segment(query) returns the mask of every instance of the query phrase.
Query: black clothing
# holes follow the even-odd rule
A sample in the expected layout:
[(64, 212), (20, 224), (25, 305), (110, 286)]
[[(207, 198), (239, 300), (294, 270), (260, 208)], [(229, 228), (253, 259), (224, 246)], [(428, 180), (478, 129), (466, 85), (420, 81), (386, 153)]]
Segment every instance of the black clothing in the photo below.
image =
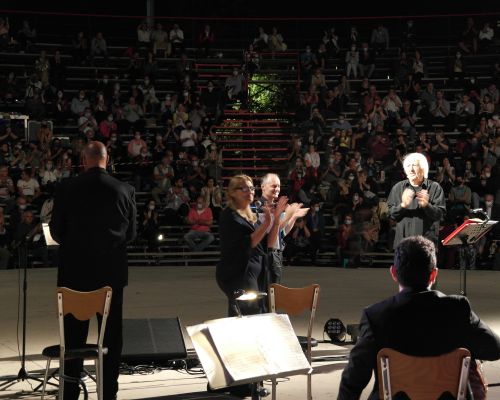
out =
[(474, 358), (482, 360), (495, 360), (500, 358), (500, 338), (472, 311), (466, 296), (447, 296), (437, 291), (406, 289), (396, 295), (365, 309), (361, 318), (359, 339), (350, 354), (349, 362), (342, 375), (339, 391), (338, 400), (358, 399), (363, 389), (369, 382), (373, 371), (375, 371), (375, 384), (369, 400), (378, 400), (378, 380), (376, 370), (376, 357), (379, 350), (385, 347), (390, 347), (400, 352), (416, 356), (434, 356), (449, 352), (456, 348), (461, 347), (469, 349)]
[[(389, 216), (397, 222), (394, 243), (394, 248), (396, 248), (403, 238), (412, 236), (421, 235), (437, 244), (439, 224), (446, 211), (446, 204), (443, 190), (439, 183), (425, 179), (420, 187), (416, 187), (412, 186), (409, 180), (400, 181), (393, 186), (389, 195), (388, 200)], [(413, 199), (408, 208), (402, 208), (401, 205), (403, 191), (408, 188), (417, 192), (423, 189), (427, 190), (429, 195), (429, 203), (427, 207), (423, 208), (419, 207), (416, 195)]]
[[(112, 301), (103, 345), (108, 348), (108, 353), (104, 358), (104, 400), (112, 400), (118, 389), (119, 362), (121, 357), (122, 335), (122, 306), (123, 288), (128, 282), (128, 274), (126, 248), (127, 243), (136, 237), (136, 215), (135, 192), (133, 187), (110, 176), (103, 168), (92, 168), (75, 178), (62, 181), (56, 194), (50, 226), (51, 234), (60, 245), (59, 251), (60, 255), (57, 285), (81, 291), (90, 291), (108, 285), (113, 289)], [(66, 340), (73, 346), (77, 346), (85, 342), (89, 325), (74, 321), (65, 326)], [(83, 363), (78, 360), (65, 362), (65, 374), (78, 377)], [(65, 382), (64, 400), (78, 398), (79, 390), (78, 385)]]
[[(221, 258), (216, 268), (216, 279), (219, 286), (228, 298), (229, 304), (229, 316), (236, 316), (236, 311), (234, 305), (234, 293), (237, 289), (263, 291), (267, 291), (265, 284), (265, 267), (264, 262), (265, 251), (260, 243), (254, 248), (251, 247), (251, 235), (255, 230), (255, 226), (240, 215), (236, 211), (228, 207), (220, 213), (219, 230), (221, 253)], [(243, 314), (259, 313), (260, 309), (258, 303), (248, 302), (240, 302), (240, 307)]]

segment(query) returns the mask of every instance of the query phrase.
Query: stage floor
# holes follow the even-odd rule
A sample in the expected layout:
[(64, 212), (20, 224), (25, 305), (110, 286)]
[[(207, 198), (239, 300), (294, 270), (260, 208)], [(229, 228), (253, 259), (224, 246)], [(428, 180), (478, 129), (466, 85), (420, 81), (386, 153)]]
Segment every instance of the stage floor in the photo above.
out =
[[(160, 318), (179, 317), (183, 326), (197, 324), (207, 320), (224, 317), (226, 310), (226, 301), (215, 282), (213, 267), (135, 267), (130, 269), (129, 285), (125, 291), (124, 318)], [(314, 338), (322, 339), (324, 323), (331, 318), (339, 318), (346, 324), (358, 323), (362, 308), (393, 294), (397, 289), (386, 269), (346, 269), (319, 267), (290, 267), (285, 269), (283, 284), (289, 286), (302, 286), (312, 283), (318, 283), (322, 286), (314, 331)], [(27, 328), (27, 369), (31, 372), (43, 372), (45, 365), (41, 352), (45, 346), (58, 342), (55, 295), (56, 273), (55, 269), (30, 269), (28, 273)], [(145, 375), (121, 375), (118, 399), (232, 399), (230, 396), (206, 393), (206, 380), (203, 376), (189, 375), (174, 371), (162, 371), (157, 373)], [(0, 329), (0, 375), (17, 374), (20, 367), (17, 339), (18, 304), (21, 293), (21, 274), (16, 270), (1, 270), (0, 275), (0, 302), (3, 314)], [(467, 293), (474, 309), (496, 332), (500, 334), (500, 271), (467, 271)], [(316, 399), (336, 399), (341, 371), (344, 367), (345, 361), (313, 362), (315, 370), (312, 381), (313, 395)], [(286, 379), (278, 385), (278, 399), (303, 400), (306, 396), (306, 380), (303, 375)], [(0, 392), (0, 399), (37, 399), (41, 395), (30, 390), (36, 383), (27, 381), (16, 384)], [(461, 279), (459, 271), (441, 270), (438, 279), (439, 290), (449, 294), (459, 293)], [(349, 346), (337, 346), (323, 342), (316, 350), (315, 355), (337, 355), (348, 354)], [(491, 383), (500, 383), (500, 361), (484, 363), (487, 380)], [(491, 387), (489, 399), (500, 398), (500, 387)], [(293, 321), (299, 334), (305, 331), (305, 322)], [(96, 399), (93, 385), (89, 384), (89, 399)], [(188, 348), (192, 347), (185, 330), (184, 337)], [(371, 385), (364, 391), (362, 399), (366, 399)], [(432, 336), (432, 326), (428, 333)]]

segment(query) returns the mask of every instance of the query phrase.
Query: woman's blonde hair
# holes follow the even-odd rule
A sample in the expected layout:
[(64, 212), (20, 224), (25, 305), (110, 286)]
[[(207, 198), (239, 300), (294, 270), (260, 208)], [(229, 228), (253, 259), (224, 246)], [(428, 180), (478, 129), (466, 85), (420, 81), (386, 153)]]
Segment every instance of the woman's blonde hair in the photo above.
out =
[(255, 223), (257, 219), (256, 215), (252, 212), (249, 205), (243, 210), (237, 209), (234, 199), (234, 195), (236, 191), (244, 185), (253, 186), (253, 182), (250, 176), (244, 175), (236, 175), (231, 178), (226, 191), (227, 207), (232, 209), (239, 213), (243, 218), (252, 223)]

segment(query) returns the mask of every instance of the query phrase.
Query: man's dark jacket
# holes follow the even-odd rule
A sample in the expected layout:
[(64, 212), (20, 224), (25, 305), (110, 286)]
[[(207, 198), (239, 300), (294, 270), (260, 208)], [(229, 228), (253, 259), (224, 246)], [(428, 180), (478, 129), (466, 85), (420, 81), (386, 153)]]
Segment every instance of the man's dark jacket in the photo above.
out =
[[(425, 290), (419, 291), (406, 289), (396, 295), (365, 309), (361, 318), (359, 339), (350, 354), (349, 362), (342, 375), (338, 396), (338, 400), (358, 399), (363, 389), (369, 382), (373, 371), (376, 377), (376, 357), (379, 350), (385, 347), (392, 348), (400, 352), (417, 356), (431, 356), (447, 353), (458, 347), (468, 348), (474, 358), (482, 360), (495, 360), (500, 358), (500, 338), (485, 325), (471, 309), (467, 298), (460, 296), (447, 296), (440, 292)], [(379, 399), (377, 378), (369, 400)]]
[(56, 194), (50, 228), (52, 236), (60, 245), (59, 255), (58, 286), (64, 286), (83, 291), (92, 290), (107, 285), (116, 288), (122, 288), (128, 284), (128, 274), (126, 245), (136, 237), (136, 215), (135, 192), (133, 187), (110, 176), (103, 168), (92, 168), (77, 177), (61, 182)]

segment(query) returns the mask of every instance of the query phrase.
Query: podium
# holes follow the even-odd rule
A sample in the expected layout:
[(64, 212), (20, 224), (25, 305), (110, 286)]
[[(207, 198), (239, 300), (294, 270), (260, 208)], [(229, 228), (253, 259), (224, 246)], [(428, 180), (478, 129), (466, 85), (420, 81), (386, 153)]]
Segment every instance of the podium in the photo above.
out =
[(483, 220), (477, 218), (473, 218), (465, 221), (441, 242), (445, 246), (452, 246), (457, 245), (461, 246), (460, 252), (461, 264), (462, 265), (461, 270), (462, 277), (460, 294), (466, 296), (466, 282), (467, 284), (466, 274), (467, 268), (473, 266), (474, 262), (474, 252), (473, 245), (488, 233), (499, 221), (494, 221), (487, 218)]
[(206, 374), (209, 383), (213, 390), (247, 383), (254, 383), (269, 379), (295, 375), (311, 373), (312, 369), (302, 349), (290, 323), (288, 315), (282, 314), (269, 313), (265, 314), (225, 318), (208, 321), (198, 325), (187, 327), (187, 331)]

